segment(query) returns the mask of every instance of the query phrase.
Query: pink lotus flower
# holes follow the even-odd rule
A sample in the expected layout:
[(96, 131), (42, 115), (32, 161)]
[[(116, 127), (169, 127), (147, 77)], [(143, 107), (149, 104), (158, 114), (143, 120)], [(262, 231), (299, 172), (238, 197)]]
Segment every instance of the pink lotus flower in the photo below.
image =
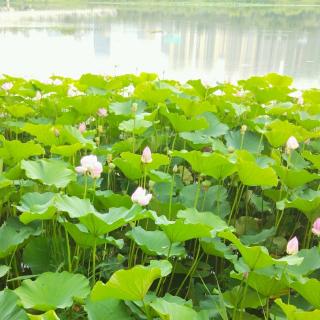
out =
[(143, 189), (142, 187), (138, 187), (132, 195), (131, 198), (132, 201), (139, 204), (139, 205), (144, 206), (148, 205), (152, 198), (152, 194), (147, 193), (147, 190)]
[(8, 91), (12, 89), (13, 87), (13, 83), (11, 82), (6, 82), (2, 84), (1, 88), (6, 91)]
[(94, 155), (88, 155), (83, 157), (82, 158), (80, 162), (81, 164), (82, 165), (75, 168), (76, 171), (81, 174), (88, 174), (93, 178), (99, 178), (103, 170), (103, 168), (102, 164), (98, 161), (96, 156)]
[(145, 147), (142, 153), (141, 160), (141, 162), (146, 163), (151, 163), (152, 161), (152, 154), (150, 149), (147, 145), (147, 147)]
[(104, 108), (99, 108), (97, 112), (97, 115), (100, 117), (106, 117), (107, 115), (107, 110)]
[(80, 122), (78, 129), (80, 132), (81, 133), (85, 132), (86, 130), (86, 125), (83, 121), (81, 124)]
[(299, 242), (297, 238), (298, 237), (295, 237), (293, 238), (289, 241), (288, 241), (286, 250), (287, 254), (292, 255), (298, 253), (299, 249)]
[(297, 140), (294, 136), (290, 136), (287, 141), (286, 146), (286, 147), (289, 152), (298, 148), (299, 146), (299, 144)]
[(313, 234), (317, 236), (320, 236), (320, 218), (317, 218), (313, 224), (312, 231)]

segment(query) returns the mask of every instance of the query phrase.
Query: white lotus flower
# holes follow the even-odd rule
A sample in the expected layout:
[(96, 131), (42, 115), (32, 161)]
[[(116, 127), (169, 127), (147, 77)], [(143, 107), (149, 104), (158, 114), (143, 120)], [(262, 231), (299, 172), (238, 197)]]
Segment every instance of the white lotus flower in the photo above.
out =
[(148, 205), (152, 198), (152, 194), (148, 193), (147, 190), (143, 189), (142, 187), (138, 187), (132, 195), (131, 198), (132, 201), (139, 204), (139, 205), (144, 206)]

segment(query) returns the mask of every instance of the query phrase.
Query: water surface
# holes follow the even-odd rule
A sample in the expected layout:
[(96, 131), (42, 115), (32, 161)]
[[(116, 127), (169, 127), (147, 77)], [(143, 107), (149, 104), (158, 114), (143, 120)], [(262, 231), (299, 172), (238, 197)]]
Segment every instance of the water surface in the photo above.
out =
[(177, 79), (183, 81), (192, 78), (200, 78), (209, 83), (232, 81), (270, 72), (276, 72), (290, 75), (295, 78), (295, 85), (302, 87), (320, 85), (320, 7), (227, 7), (174, 7), (168, 8), (146, 7), (105, 7), (74, 10), (60, 10), (0, 12), (0, 73), (44, 79), (53, 74), (75, 77), (87, 72), (107, 74), (135, 73), (143, 71), (158, 73), (161, 77)]

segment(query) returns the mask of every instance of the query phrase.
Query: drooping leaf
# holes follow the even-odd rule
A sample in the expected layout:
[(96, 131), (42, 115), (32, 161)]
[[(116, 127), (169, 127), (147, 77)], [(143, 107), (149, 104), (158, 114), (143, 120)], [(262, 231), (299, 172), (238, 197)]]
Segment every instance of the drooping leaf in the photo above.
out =
[(83, 275), (77, 274), (72, 274), (67, 272), (55, 273), (48, 272), (40, 275), (37, 279), (33, 281), (29, 279), (23, 281), (21, 286), (14, 290), (19, 297), (23, 306), (28, 309), (30, 308), (41, 311), (46, 311), (53, 310), (58, 308), (63, 309), (71, 306), (74, 300), (84, 300), (90, 293), (89, 282)]

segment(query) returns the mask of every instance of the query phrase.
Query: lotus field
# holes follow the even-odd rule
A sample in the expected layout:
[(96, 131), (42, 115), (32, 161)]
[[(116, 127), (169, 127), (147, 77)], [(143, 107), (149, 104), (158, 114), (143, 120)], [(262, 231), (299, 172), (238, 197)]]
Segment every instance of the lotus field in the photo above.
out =
[(1, 216), (0, 239), (0, 320), (35, 320), (80, 319), (100, 320), (155, 319), (183, 320), (320, 319), (320, 253), (318, 244), (320, 233), (320, 90), (314, 89), (300, 91), (293, 88), (291, 78), (274, 74), (239, 81), (237, 85), (221, 84), (213, 87), (205, 85), (199, 80), (191, 80), (184, 84), (174, 81), (160, 80), (155, 74), (143, 74), (108, 77), (86, 74), (77, 80), (56, 76), (45, 82), (3, 76), (0, 81), (0, 168)]

